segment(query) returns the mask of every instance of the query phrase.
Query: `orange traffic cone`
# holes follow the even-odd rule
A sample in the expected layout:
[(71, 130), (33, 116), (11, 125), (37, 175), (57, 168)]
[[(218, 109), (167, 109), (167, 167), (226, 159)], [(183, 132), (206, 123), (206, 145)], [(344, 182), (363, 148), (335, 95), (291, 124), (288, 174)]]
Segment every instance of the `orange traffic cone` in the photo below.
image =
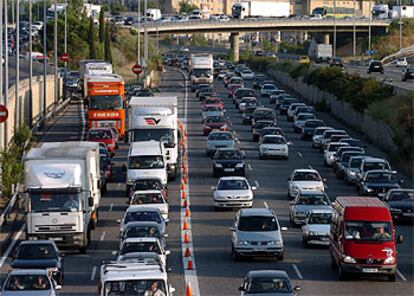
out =
[(194, 268), (192, 259), (190, 257), (189, 261), (188, 259), (187, 270), (193, 270)]
[(184, 254), (184, 257), (190, 257), (191, 255), (191, 254), (190, 250), (187, 246)]
[(187, 169), (185, 165), (182, 167), (182, 170), (183, 174), (187, 174)]
[(189, 226), (187, 220), (188, 219), (185, 219), (183, 224), (183, 228), (181, 229), (185, 230), (189, 230)]
[(187, 208), (188, 206), (187, 200), (185, 199), (184, 198), (183, 204), (183, 208)]
[(189, 244), (190, 242), (189, 236), (187, 231), (184, 235), (184, 243)]
[(192, 296), (192, 293), (191, 284), (189, 281), (186, 288), (186, 296)]
[(184, 191), (185, 189), (185, 185), (183, 181), (181, 183), (181, 188), (180, 186), (181, 191)]
[(187, 178), (185, 174), (184, 173), (182, 178), (185, 184), (187, 184)]
[(189, 207), (186, 207), (185, 217), (190, 217), (191, 214), (190, 211)]
[(182, 199), (186, 199), (186, 191), (184, 190), (182, 191), (181, 192), (181, 197)]
[(182, 157), (184, 161), (188, 159), (187, 158), (186, 153), (183, 152), (183, 156)]

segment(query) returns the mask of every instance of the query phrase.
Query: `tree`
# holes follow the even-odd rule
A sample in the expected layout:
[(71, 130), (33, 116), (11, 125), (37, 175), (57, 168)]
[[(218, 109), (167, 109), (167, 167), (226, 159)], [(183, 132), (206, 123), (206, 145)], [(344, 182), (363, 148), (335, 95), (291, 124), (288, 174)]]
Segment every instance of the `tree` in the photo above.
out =
[(179, 13), (190, 13), (194, 10), (200, 9), (199, 8), (197, 5), (188, 3), (187, 1), (182, 1), (180, 2), (179, 3)]
[(96, 59), (96, 50), (95, 41), (94, 22), (92, 16), (91, 15), (89, 22), (88, 42), (89, 44), (89, 58), (92, 59)]
[(101, 43), (104, 42), (105, 34), (105, 27), (104, 14), (104, 10), (102, 9), (100, 10), (99, 21), (99, 40)]
[(109, 62), (112, 62), (111, 50), (110, 45), (111, 47), (110, 40), (110, 30), (109, 26), (106, 26), (105, 28), (105, 32), (104, 49), (104, 59)]

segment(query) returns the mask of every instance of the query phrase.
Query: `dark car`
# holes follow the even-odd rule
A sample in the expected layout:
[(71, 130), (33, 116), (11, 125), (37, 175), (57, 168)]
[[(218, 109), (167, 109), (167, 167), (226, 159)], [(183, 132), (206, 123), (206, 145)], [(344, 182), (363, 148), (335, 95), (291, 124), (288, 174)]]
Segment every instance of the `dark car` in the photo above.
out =
[(336, 66), (341, 67), (343, 67), (343, 63), (341, 58), (339, 57), (333, 57), (330, 61), (330, 67)]
[(266, 120), (262, 120), (264, 121), (257, 121), (253, 124), (252, 129), (252, 141), (256, 142), (259, 140), (260, 136), (261, 130), (267, 127), (275, 127), (275, 122), (271, 120), (272, 121)]
[(343, 153), (342, 154), (336, 161), (334, 165), (336, 167), (335, 172), (338, 179), (343, 179), (345, 176), (345, 172), (348, 167), (350, 158), (356, 156), (361, 156), (365, 155), (365, 153), (361, 151), (354, 151), (350, 150), (352, 151), (347, 151)]
[(273, 110), (269, 108), (258, 108), (254, 111), (252, 121), (254, 123), (261, 120), (267, 120), (276, 122), (277, 121), (277, 117), (274, 111), (275, 110)]
[(253, 89), (245, 88), (238, 88), (235, 93), (233, 98), (233, 102), (236, 104), (236, 108), (238, 108), (238, 106), (236, 102), (240, 100), (241, 98), (246, 97), (255, 97), (255, 92)]
[(403, 70), (402, 71), (402, 76), (401, 80), (403, 81), (407, 81), (409, 79), (414, 79), (414, 67), (408, 67)]
[(253, 88), (256, 89), (260, 89), (262, 85), (266, 78), (265, 75), (261, 74), (256, 74), (254, 79), (253, 82)]
[(199, 84), (197, 89), (195, 91), (196, 97), (199, 97), (201, 91), (214, 91), (214, 88), (209, 84)]
[(357, 184), (358, 193), (362, 196), (376, 196), (382, 198), (388, 190), (393, 189), (399, 189), (402, 182), (402, 180), (398, 181), (396, 177), (396, 172), (387, 170), (370, 170), (365, 173), (362, 178)]
[(350, 144), (348, 145), (352, 147), (366, 148), (366, 147), (359, 139), (351, 138), (344, 138), (346, 139), (342, 139), (338, 142)]
[(252, 122), (253, 114), (256, 109), (256, 107), (247, 107), (242, 114), (242, 124), (249, 124), (249, 126)]
[(403, 220), (414, 221), (414, 189), (393, 189), (388, 191), (383, 199), (387, 204), (390, 210), (393, 219), (402, 221)]
[(298, 103), (298, 100), (294, 98), (285, 98), (282, 103), (281, 103), (279, 107), (280, 115), (286, 115), (287, 113), (287, 111), (291, 104), (296, 103)]
[(202, 90), (199, 94), (199, 100), (202, 102), (209, 97), (216, 97), (217, 95), (217, 93), (213, 90)]
[[(282, 89), (278, 89), (273, 91), (269, 98), (269, 102), (272, 104), (274, 104), (276, 103), (278, 99), (286, 97), (291, 97), (291, 95), (287, 93), (286, 92), (286, 91)], [(280, 103), (279, 104), (280, 106)]]
[(367, 68), (367, 72), (368, 74), (372, 72), (381, 72), (379, 73), (384, 74), (384, 70), (382, 62), (378, 60), (374, 60), (370, 61)]
[(104, 176), (107, 181), (108, 182), (112, 181), (112, 174), (113, 176), (112, 168), (112, 164), (111, 159), (108, 155), (104, 154), (100, 154), (100, 163), (101, 169), (104, 173)]
[(245, 165), (244, 160), (245, 156), (240, 150), (232, 148), (226, 148), (222, 149), (218, 149), (213, 157), (214, 161), (213, 168), (213, 177), (220, 177), (224, 175), (241, 176), (245, 176)]
[(325, 124), (323, 120), (313, 119), (309, 119), (311, 120), (306, 120), (302, 128), (301, 129), (301, 138), (302, 140), (311, 139), (314, 131), (317, 127), (324, 126)]
[(54, 280), (60, 285), (62, 285), (64, 277), (63, 258), (63, 254), (58, 249), (54, 241), (48, 240), (33, 240), (29, 241), (22, 241), (16, 249), (12, 257), (11, 268), (16, 269), (50, 269)]
[(265, 127), (260, 131), (259, 140), (260, 141), (264, 136), (271, 135), (279, 135), (285, 137), (284, 133), (282, 129), (283, 128), (277, 127)]
[(132, 185), (128, 194), (129, 198), (131, 198), (132, 194), (136, 191), (159, 190), (162, 191), (165, 197), (169, 196), (168, 195), (168, 191), (167, 188), (163, 186), (160, 179), (154, 178), (155, 179), (149, 178), (147, 179), (138, 179), (134, 181), (133, 185)]

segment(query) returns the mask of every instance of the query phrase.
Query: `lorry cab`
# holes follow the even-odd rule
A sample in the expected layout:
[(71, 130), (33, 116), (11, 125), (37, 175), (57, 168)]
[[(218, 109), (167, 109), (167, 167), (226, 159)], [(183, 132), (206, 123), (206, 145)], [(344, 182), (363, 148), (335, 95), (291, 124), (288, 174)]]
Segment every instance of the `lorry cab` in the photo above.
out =
[(397, 265), (396, 248), (395, 244), (402, 241), (402, 237), (396, 238), (393, 224), (390, 212), (387, 206), (377, 198), (370, 197), (339, 196), (332, 205), (333, 209), (330, 232), (330, 252), (332, 260), (332, 266), (337, 267), (340, 279), (343, 279), (352, 274), (367, 275), (371, 274), (388, 276), (389, 281), (395, 281)]
[(167, 186), (167, 164), (163, 146), (161, 142), (155, 141), (144, 141), (140, 142), (135, 142), (131, 143), (128, 155), (127, 170), (127, 194), (136, 179), (152, 179), (157, 178), (161, 180), (162, 185)]

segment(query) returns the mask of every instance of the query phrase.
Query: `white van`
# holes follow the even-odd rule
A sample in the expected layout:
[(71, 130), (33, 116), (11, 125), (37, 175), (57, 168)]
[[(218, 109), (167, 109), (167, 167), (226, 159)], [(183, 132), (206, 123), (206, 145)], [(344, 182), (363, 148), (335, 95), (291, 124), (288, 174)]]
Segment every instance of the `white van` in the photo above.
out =
[(129, 194), (131, 187), (136, 179), (160, 179), (162, 184), (166, 187), (168, 178), (167, 169), (167, 163), (165, 158), (164, 147), (161, 142), (155, 141), (143, 141), (141, 142), (137, 142), (131, 143), (128, 154), (127, 173), (127, 193)]

